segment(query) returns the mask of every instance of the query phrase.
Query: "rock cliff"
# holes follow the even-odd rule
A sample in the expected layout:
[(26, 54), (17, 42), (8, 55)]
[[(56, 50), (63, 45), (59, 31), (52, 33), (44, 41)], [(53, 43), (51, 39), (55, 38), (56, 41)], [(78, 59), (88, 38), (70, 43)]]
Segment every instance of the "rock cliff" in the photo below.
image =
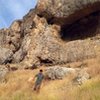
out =
[(7, 29), (4, 29), (0, 30), (0, 64), (7, 64), (9, 63), (11, 67), (26, 68), (34, 68), (41, 65), (58, 65), (65, 64), (78, 61), (82, 61), (85, 59), (93, 58), (99, 56), (100, 48), (100, 0), (39, 0), (37, 5), (35, 9), (31, 9), (28, 14), (24, 16), (22, 20), (17, 20), (13, 22), (11, 26)]

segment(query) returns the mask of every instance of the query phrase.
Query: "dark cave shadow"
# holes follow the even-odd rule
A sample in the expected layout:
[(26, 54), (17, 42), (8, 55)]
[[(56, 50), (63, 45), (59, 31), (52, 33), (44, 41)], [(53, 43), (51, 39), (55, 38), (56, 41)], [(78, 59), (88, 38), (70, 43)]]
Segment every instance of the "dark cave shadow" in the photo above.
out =
[(98, 28), (99, 26), (100, 28), (100, 12), (96, 12), (91, 14), (90, 15), (85, 17), (81, 19), (66, 27), (66, 25), (64, 25), (61, 29), (61, 34), (60, 34), (62, 39), (65, 41), (70, 41), (82, 39), (85, 39), (89, 37), (93, 37), (97, 34), (100, 34), (96, 32)]

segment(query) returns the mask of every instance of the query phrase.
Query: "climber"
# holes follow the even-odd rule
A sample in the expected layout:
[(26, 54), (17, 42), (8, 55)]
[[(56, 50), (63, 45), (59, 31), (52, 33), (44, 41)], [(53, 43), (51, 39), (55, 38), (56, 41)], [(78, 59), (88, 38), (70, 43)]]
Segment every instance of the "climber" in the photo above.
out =
[(39, 92), (40, 90), (43, 79), (44, 79), (43, 70), (41, 69), (38, 74), (35, 75), (34, 80), (36, 78), (34, 89), (34, 91), (35, 91)]

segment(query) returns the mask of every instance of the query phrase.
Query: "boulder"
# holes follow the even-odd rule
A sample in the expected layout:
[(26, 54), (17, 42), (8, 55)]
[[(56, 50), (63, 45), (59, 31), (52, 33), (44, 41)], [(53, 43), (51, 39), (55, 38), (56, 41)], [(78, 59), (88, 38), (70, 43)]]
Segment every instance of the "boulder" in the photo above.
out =
[(85, 82), (91, 78), (89, 74), (86, 70), (87, 69), (75, 68), (70, 68), (58, 66), (54, 66), (46, 68), (45, 73), (45, 78), (48, 79), (52, 80), (63, 79), (65, 77), (70, 76), (68, 75), (73, 75), (73, 79), (70, 81), (75, 85), (81, 85), (85, 83)]
[(74, 74), (76, 71), (77, 70), (73, 68), (69, 68), (58, 66), (54, 66), (46, 68), (45, 73), (45, 78), (48, 79), (54, 80), (58, 79), (62, 79), (66, 76), (71, 75), (69, 74)]
[(77, 75), (73, 80), (74, 84), (81, 85), (91, 78), (89, 74), (86, 70), (82, 69), (84, 70), (80, 70)]

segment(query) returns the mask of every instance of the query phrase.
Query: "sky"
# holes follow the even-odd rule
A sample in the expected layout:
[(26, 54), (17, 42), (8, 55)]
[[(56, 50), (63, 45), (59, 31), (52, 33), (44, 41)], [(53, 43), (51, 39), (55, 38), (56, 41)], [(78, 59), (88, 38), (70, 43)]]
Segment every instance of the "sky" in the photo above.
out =
[(13, 21), (18, 19), (22, 19), (23, 16), (28, 13), (30, 9), (34, 8), (37, 2), (37, 0), (0, 0), (0, 30), (2, 28), (6, 28), (10, 26)]

